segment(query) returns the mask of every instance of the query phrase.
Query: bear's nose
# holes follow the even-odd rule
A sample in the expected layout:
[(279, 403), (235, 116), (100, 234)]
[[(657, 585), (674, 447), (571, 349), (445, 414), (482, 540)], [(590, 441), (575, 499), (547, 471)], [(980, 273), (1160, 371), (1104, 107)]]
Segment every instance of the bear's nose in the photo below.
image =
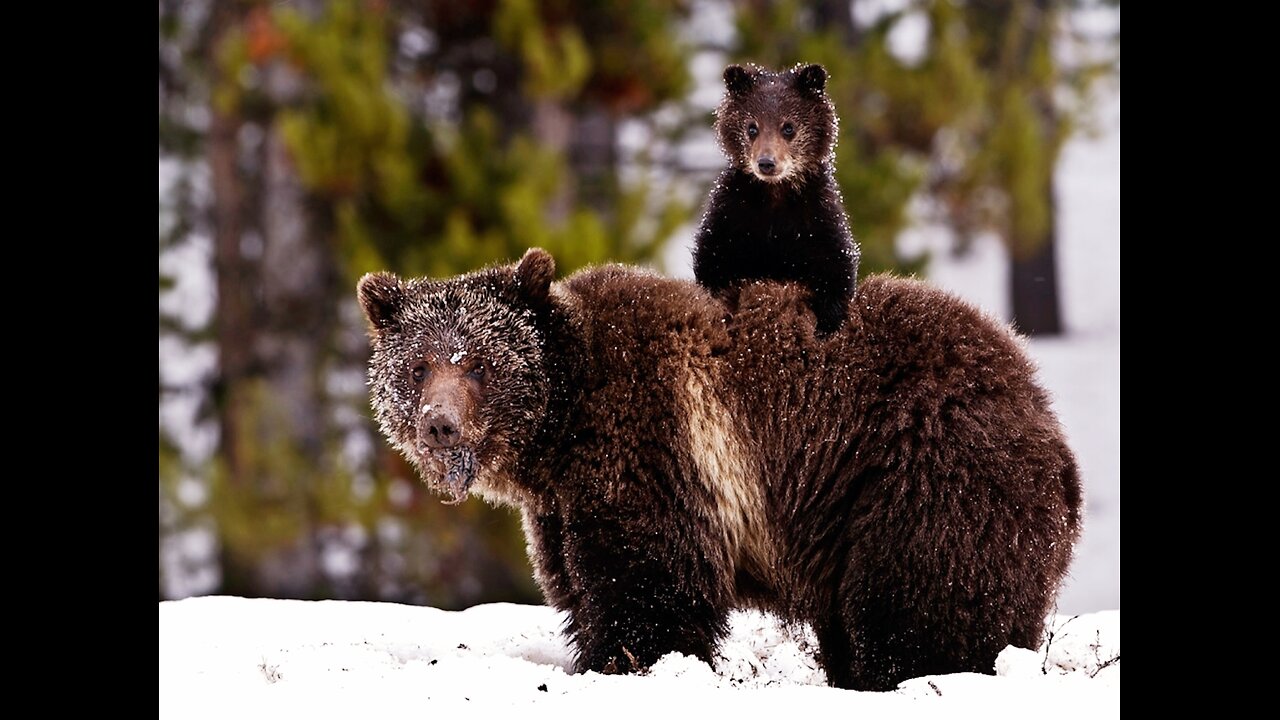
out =
[(451, 413), (437, 411), (428, 414), (422, 427), (421, 441), (430, 449), (442, 449), (451, 448), (459, 444), (461, 437), (459, 429), (460, 423)]
[(772, 175), (776, 170), (776, 164), (773, 158), (766, 156), (757, 159), (757, 166), (762, 174), (767, 175)]

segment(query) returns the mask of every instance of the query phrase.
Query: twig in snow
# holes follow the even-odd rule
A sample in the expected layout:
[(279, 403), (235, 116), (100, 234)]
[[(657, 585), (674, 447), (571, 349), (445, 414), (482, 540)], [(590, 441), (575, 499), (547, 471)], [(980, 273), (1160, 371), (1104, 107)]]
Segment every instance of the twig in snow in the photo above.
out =
[(282, 675), (279, 671), (279, 665), (269, 665), (264, 657), (258, 667), (264, 675), (268, 683), (274, 684), (282, 679)]
[(1103, 662), (1100, 656), (1100, 650), (1102, 645), (1100, 637), (1100, 630), (1096, 630), (1095, 641), (1090, 646), (1094, 653), (1098, 666), (1089, 673), (1089, 678), (1094, 678), (1104, 669), (1119, 662), (1121, 656), (1118, 653), (1113, 657)]
[(1042, 665), (1042, 674), (1047, 675), (1047, 669), (1049, 662), (1049, 655), (1051, 647), (1057, 633), (1062, 631), (1066, 626), (1079, 617), (1078, 613), (1070, 618), (1055, 630), (1049, 630), (1048, 637), (1045, 645), (1044, 658)]
[(1103, 662), (1089, 674), (1089, 678), (1094, 678), (1105, 668), (1120, 663), (1120, 654), (1116, 654), (1115, 656)]

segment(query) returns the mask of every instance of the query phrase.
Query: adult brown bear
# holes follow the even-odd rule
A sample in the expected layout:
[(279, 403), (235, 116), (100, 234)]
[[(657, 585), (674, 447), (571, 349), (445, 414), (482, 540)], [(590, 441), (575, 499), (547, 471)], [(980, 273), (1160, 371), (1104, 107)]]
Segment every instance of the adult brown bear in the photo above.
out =
[(493, 267), (444, 281), (370, 274), (357, 289), (370, 326), (372, 405), (385, 434), (431, 485), (456, 502), (471, 493), (520, 508), (538, 581), (550, 604), (566, 612), (579, 670), (639, 671), (674, 650), (712, 662), (731, 608), (756, 607), (814, 626), (829, 681), (839, 687), (885, 690), (920, 674), (993, 670), (994, 657), (1008, 644), (1035, 648), (1079, 532), (1081, 496), (1076, 464), (1019, 340), (1007, 328), (947, 294), (916, 281), (878, 277), (861, 283), (840, 331), (818, 339), (804, 288), (764, 281), (744, 286), (732, 317), (699, 285), (621, 266), (598, 266), (553, 283), (554, 259), (535, 248), (516, 265)]

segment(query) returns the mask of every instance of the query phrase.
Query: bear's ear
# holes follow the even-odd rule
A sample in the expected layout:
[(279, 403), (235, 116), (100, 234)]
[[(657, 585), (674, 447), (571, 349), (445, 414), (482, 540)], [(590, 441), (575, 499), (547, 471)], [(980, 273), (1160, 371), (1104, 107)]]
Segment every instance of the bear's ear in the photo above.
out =
[(751, 90), (754, 85), (754, 78), (748, 70), (741, 65), (733, 64), (725, 68), (723, 75), (725, 86), (731, 95), (742, 95)]
[(398, 277), (388, 271), (365, 274), (358, 283), (357, 289), (359, 301), (372, 331), (381, 331), (391, 329), (398, 325), (395, 316), (405, 299), (404, 289)]
[(515, 271), (516, 284), (521, 298), (536, 306), (544, 304), (548, 298), (551, 283), (554, 279), (556, 270), (555, 260), (549, 253), (540, 248), (530, 248), (523, 256)]
[(816, 94), (820, 94), (824, 91), (827, 78), (827, 73), (821, 65), (811, 64), (797, 68), (795, 85), (799, 90)]

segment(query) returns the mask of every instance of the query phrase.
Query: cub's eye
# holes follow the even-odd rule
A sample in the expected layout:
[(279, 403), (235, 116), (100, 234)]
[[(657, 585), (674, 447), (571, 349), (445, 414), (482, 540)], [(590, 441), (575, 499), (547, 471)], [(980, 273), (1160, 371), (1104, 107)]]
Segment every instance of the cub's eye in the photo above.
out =
[(795, 129), (793, 125), (789, 122), (782, 124), (781, 130), (781, 134), (786, 138), (791, 139), (795, 134)]
[(747, 128), (747, 133), (748, 137), (753, 139), (758, 136), (759, 131), (758, 126), (754, 123), (750, 123)]
[(473, 378), (477, 380), (481, 380), (485, 377), (486, 369), (484, 364), (478, 364), (470, 370), (468, 374)]
[(411, 371), (411, 377), (415, 383), (420, 383), (425, 379), (427, 372), (425, 365), (416, 365)]

